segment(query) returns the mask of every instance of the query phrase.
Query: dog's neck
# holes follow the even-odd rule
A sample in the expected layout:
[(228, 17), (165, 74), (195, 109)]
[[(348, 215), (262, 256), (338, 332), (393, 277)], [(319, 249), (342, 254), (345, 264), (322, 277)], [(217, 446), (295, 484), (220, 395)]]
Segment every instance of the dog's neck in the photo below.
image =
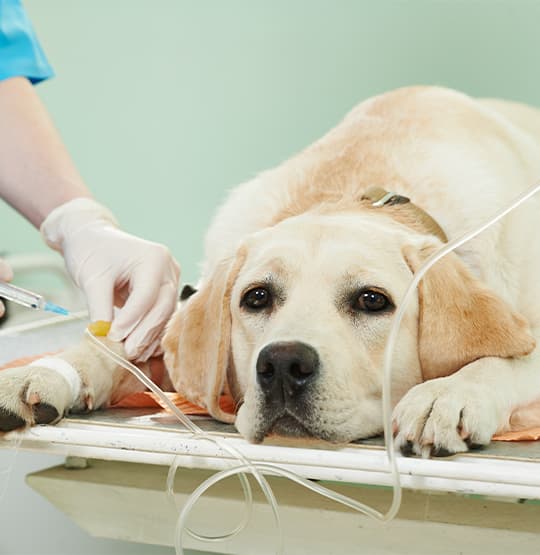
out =
[(392, 192), (389, 192), (378, 186), (371, 186), (366, 189), (361, 199), (368, 201), (367, 207), (373, 209), (382, 209), (395, 220), (413, 229), (431, 234), (437, 237), (444, 243), (448, 242), (448, 238), (440, 226), (428, 213), (418, 206), (411, 202), (409, 198)]

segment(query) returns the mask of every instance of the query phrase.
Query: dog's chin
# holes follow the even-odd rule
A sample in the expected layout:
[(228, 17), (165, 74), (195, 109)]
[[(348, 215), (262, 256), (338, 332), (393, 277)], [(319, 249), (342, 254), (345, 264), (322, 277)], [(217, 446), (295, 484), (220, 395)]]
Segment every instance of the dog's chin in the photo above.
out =
[(271, 435), (284, 436), (292, 438), (304, 438), (313, 436), (308, 430), (305, 425), (293, 416), (288, 413), (275, 421), (266, 435)]
[(270, 415), (268, 411), (262, 411), (254, 418), (246, 418), (247, 414), (243, 414), (239, 411), (236, 422), (237, 429), (249, 442), (258, 444), (264, 442), (275, 444), (296, 445), (310, 445), (323, 444), (344, 445), (348, 443), (377, 435), (381, 432), (382, 425), (372, 421), (370, 426), (364, 426), (363, 430), (359, 431), (355, 428), (345, 428), (321, 427), (317, 418), (313, 423), (308, 419), (304, 419), (286, 410), (276, 414)]
[(255, 443), (262, 443), (267, 437), (276, 438), (289, 438), (293, 439), (306, 438), (313, 438), (313, 434), (308, 429), (302, 422), (294, 416), (288, 413), (286, 413), (267, 423), (264, 427), (260, 426), (254, 433), (250, 440)]
[(340, 444), (347, 443), (335, 434), (331, 433), (315, 433), (309, 429), (309, 425), (301, 421), (293, 415), (287, 413), (275, 419), (270, 425), (256, 431), (251, 441), (255, 443), (265, 443), (291, 446), (328, 447), (328, 444)]

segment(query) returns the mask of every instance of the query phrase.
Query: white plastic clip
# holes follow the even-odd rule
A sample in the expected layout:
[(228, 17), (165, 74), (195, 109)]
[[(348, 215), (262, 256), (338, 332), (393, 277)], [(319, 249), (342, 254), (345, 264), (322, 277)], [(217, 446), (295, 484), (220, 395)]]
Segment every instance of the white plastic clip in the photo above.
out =
[(382, 197), (378, 200), (373, 202), (371, 206), (377, 207), (381, 207), (388, 203), (391, 199), (397, 195), (395, 192), (388, 192)]

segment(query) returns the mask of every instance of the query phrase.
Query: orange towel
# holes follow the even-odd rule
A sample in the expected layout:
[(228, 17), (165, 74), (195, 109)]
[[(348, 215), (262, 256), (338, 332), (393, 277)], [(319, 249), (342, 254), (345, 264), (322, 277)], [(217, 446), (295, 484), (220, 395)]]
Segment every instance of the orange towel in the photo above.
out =
[[(111, 408), (158, 408), (168, 410), (167, 405), (156, 395), (152, 392), (146, 391), (128, 395), (112, 405)], [(206, 409), (193, 404), (179, 393), (175, 392), (165, 392), (165, 394), (185, 415), (208, 415)], [(235, 407), (233, 400), (230, 396), (224, 395), (220, 397), (220, 406), (225, 412), (234, 413)]]
[[(540, 439), (540, 426), (535, 425), (540, 422), (540, 401), (515, 410), (510, 420), (511, 431), (494, 435), (492, 440), (501, 441), (534, 441)], [(166, 406), (153, 392), (147, 391), (127, 395), (111, 406), (111, 408), (156, 408), (168, 410)], [(193, 404), (177, 392), (166, 392), (166, 394), (185, 415), (208, 415), (207, 411), (203, 408)], [(43, 356), (49, 356), (56, 353), (45, 353), (41, 355), (17, 359), (1, 367), (0, 370), (12, 367), (25, 365)], [(229, 396), (223, 395), (220, 399), (220, 407), (227, 412), (234, 413), (235, 407), (233, 399)]]
[(511, 431), (499, 434), (494, 435), (492, 439), (496, 441), (535, 441), (540, 439), (540, 427), (531, 427), (531, 428), (518, 431)]

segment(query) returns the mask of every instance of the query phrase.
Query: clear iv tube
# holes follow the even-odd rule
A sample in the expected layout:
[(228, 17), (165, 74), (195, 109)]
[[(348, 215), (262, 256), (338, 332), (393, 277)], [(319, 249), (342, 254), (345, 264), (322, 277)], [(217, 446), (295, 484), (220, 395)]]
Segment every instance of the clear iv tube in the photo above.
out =
[[(252, 473), (271, 507), (278, 532), (278, 546), (277, 553), (280, 555), (284, 553), (284, 541), (277, 502), (270, 486), (262, 474), (257, 470), (256, 465), (247, 459), (240, 451), (228, 444), (222, 438), (210, 436), (206, 433), (181, 412), (156, 384), (151, 380), (137, 367), (116, 353), (94, 336), (87, 327), (85, 333), (92, 343), (118, 364), (133, 374), (162, 400), (183, 425), (197, 437), (214, 443), (238, 460)], [(218, 541), (231, 538), (245, 528), (251, 514), (252, 502), (251, 488), (245, 474), (238, 472), (234, 474), (239, 474), (248, 507), (246, 516), (241, 523), (230, 533), (218, 536), (203, 536), (185, 527), (186, 532), (195, 539), (202, 541)], [(172, 495), (172, 481), (174, 477), (174, 473), (169, 472), (167, 483), (168, 494)], [(175, 549), (179, 555), (184, 554), (181, 544)], [(180, 518), (185, 514), (185, 507)]]

